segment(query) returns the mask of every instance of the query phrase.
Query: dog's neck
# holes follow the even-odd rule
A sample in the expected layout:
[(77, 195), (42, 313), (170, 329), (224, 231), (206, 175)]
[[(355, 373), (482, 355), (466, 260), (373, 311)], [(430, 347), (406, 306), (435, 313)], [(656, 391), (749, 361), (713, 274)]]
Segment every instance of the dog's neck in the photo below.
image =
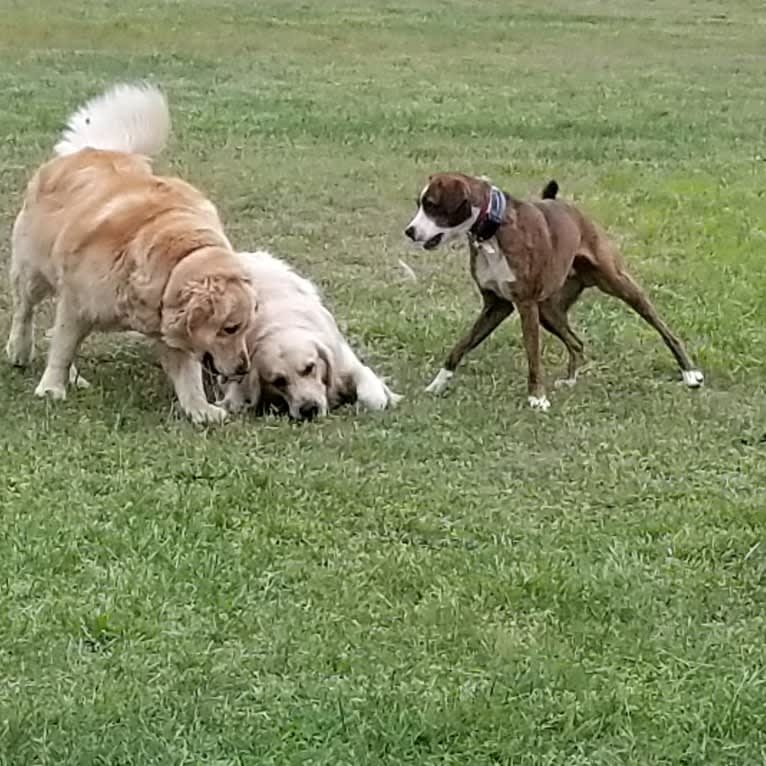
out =
[(504, 223), (506, 209), (508, 202), (508, 195), (497, 187), (488, 182), (482, 180), (481, 183), (479, 212), (475, 221), (469, 231), (469, 237), (478, 242), (482, 242), (494, 237), (500, 227)]

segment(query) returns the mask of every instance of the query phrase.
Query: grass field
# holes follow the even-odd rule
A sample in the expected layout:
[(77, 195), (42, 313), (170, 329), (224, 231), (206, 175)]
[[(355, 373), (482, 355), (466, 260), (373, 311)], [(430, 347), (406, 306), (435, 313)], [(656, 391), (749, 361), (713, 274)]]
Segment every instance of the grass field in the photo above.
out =
[[(0, 226), (8, 233), (28, 173), (49, 154), (68, 112), (114, 80), (142, 77), (160, 83), (169, 95), (176, 130), (160, 166), (201, 186), (219, 206), (237, 246), (269, 246), (319, 282), (352, 340), (407, 399), (391, 414), (358, 416), (347, 410), (308, 426), (244, 418), (204, 431), (175, 414), (168, 385), (140, 341), (91, 337), (82, 350), (82, 370), (95, 386), (54, 406), (31, 395), (43, 360), (24, 373), (0, 363), (0, 764), (4, 766), (248, 765), (763, 764), (766, 760), (766, 356), (764, 259), (766, 255), (766, 31), (762, 2), (734, 0), (579, 1), (383, 0), (365, 5), (348, 0), (171, 2), (0, 0)], [(529, 411), (518, 320), (512, 320), (466, 362), (445, 398), (429, 398), (422, 390), (478, 307), (463, 247), (427, 254), (409, 250), (401, 233), (426, 175), (442, 168), (487, 175), (517, 196), (538, 192), (549, 177), (610, 228), (660, 310), (707, 374), (705, 389), (684, 390), (669, 352), (651, 331), (617, 302), (593, 294), (574, 315), (595, 365), (574, 390), (552, 391), (548, 414)], [(548, 378), (561, 373), (566, 360), (557, 342), (545, 340)], [(10, 306), (4, 267), (0, 283), (0, 330), (5, 338)], [(417, 282), (404, 278), (400, 257), (416, 270)], [(0, 258), (7, 263), (10, 238), (2, 237)]]

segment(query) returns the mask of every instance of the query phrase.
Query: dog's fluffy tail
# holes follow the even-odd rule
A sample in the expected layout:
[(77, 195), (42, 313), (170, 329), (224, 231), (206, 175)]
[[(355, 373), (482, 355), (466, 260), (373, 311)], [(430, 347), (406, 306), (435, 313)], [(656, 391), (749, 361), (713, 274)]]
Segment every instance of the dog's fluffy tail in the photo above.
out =
[(558, 193), (559, 189), (558, 183), (554, 180), (550, 180), (543, 189), (542, 194), (542, 199), (555, 199)]
[(67, 155), (88, 148), (137, 154), (154, 158), (165, 146), (170, 130), (170, 114), (165, 96), (155, 87), (145, 83), (117, 84), (101, 95), (91, 99), (70, 116), (61, 139), (55, 147), (56, 155)]

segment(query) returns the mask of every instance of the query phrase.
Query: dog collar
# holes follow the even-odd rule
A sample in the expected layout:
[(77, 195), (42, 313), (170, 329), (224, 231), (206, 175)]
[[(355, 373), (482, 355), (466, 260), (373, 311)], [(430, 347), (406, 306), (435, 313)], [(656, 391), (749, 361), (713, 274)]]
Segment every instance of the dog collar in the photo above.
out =
[(483, 241), (493, 237), (504, 220), (507, 203), (507, 195), (497, 187), (493, 185), (480, 210), (476, 220), (470, 230), (471, 235), (478, 241)]

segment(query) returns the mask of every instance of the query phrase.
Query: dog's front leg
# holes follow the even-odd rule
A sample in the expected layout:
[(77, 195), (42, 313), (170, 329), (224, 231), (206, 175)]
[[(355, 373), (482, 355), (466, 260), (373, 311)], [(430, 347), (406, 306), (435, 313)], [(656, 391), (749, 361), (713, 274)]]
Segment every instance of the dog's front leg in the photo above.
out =
[(523, 337), (528, 363), (528, 403), (534, 409), (545, 411), (550, 408), (550, 404), (546, 396), (543, 382), (540, 337), (540, 321), (539, 306), (537, 302), (532, 300), (517, 303), (521, 324)]
[(192, 354), (162, 345), (159, 350), (161, 364), (173, 385), (180, 405), (185, 414), (189, 416), (193, 422), (199, 424), (221, 422), (226, 418), (227, 412), (223, 408), (208, 402), (204, 389), (202, 378), (202, 367), (200, 363)]
[(443, 366), (426, 389), (427, 392), (437, 394), (442, 392), (465, 355), (483, 342), (514, 310), (514, 304), (501, 298), (488, 291), (482, 291), (483, 305), (481, 312), (470, 329), (463, 335), (450, 352)]
[(360, 406), (368, 410), (383, 410), (387, 408), (396, 406), (402, 399), (402, 395), (393, 392), (377, 374), (360, 360), (345, 340), (341, 340), (339, 351), (336, 359), (337, 365), (337, 373), (336, 380), (341, 382), (339, 387), (336, 383), (328, 393), (328, 400), (344, 401), (351, 394)]

